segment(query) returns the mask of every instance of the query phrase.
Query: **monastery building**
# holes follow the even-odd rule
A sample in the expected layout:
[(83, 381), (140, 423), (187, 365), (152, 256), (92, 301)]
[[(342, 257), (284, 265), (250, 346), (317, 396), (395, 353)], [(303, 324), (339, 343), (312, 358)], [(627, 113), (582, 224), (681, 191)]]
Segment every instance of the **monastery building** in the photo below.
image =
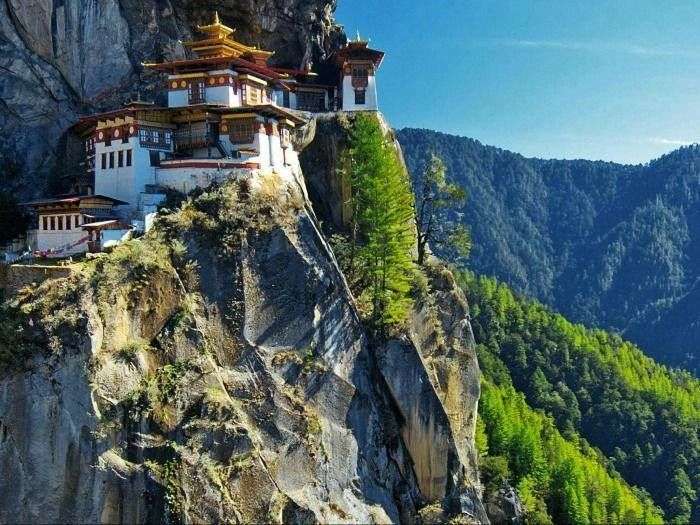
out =
[(300, 166), (292, 139), (292, 131), (306, 122), (310, 112), (345, 111), (373, 111), (379, 109), (375, 76), (385, 53), (368, 48), (368, 42), (357, 38), (335, 54), (334, 60), (338, 73), (336, 85), (323, 85), (310, 69), (297, 70), (274, 67), (268, 63), (273, 53), (243, 44), (233, 38), (234, 30), (221, 23), (217, 13), (212, 24), (197, 27), (202, 38), (183, 43), (192, 58), (161, 63), (143, 64), (147, 68), (162, 73), (167, 94), (167, 108), (136, 100), (117, 110), (82, 118), (73, 129), (85, 139), (87, 162), (85, 194), (27, 203), (38, 215), (38, 228), (29, 235), (30, 248), (50, 257), (61, 257), (87, 251), (100, 251), (106, 239), (116, 242), (129, 236), (131, 231), (147, 229), (159, 203), (165, 198), (164, 187), (187, 193), (196, 188), (255, 171), (271, 171), (291, 177)]

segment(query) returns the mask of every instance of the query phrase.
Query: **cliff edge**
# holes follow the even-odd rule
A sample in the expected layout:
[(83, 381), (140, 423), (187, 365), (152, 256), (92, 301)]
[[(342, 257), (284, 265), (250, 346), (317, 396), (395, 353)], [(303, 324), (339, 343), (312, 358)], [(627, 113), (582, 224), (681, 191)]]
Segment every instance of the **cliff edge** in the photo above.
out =
[(315, 218), (302, 176), (287, 181), (269, 172), (235, 180), (191, 196), (177, 211), (164, 211), (151, 233), (116, 248), (112, 254), (85, 263), (75, 275), (46, 282), (38, 290), (24, 289), (4, 304), (2, 320), (2, 375), (0, 389), (0, 464), (5, 475), (0, 480), (0, 521), (187, 522), (406, 522), (454, 520), (487, 523), (480, 498), (473, 441), (474, 414), (478, 400), (478, 370), (464, 301), (446, 269), (435, 267), (424, 301), (418, 302), (407, 335), (378, 348), (368, 340), (343, 276)]

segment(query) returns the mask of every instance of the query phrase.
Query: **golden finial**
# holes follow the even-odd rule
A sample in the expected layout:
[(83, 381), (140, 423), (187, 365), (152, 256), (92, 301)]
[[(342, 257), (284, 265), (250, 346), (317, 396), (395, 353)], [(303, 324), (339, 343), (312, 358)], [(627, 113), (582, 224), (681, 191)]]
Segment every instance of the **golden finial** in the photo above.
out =
[(220, 18), (219, 20), (218, 9), (216, 12), (215, 10), (214, 23), (212, 24), (217, 25), (215, 24), (220, 24)]

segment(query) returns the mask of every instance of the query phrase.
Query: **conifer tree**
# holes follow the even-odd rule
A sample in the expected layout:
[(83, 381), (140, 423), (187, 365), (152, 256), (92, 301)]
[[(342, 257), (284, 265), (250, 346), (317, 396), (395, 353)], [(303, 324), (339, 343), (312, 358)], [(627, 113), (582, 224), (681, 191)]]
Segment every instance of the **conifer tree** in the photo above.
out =
[(448, 211), (456, 207), (463, 205), (466, 199), (466, 192), (461, 186), (447, 182), (445, 163), (433, 153), (418, 181), (417, 190), (418, 198), (415, 217), (418, 237), (418, 264), (423, 264), (427, 249), (429, 244), (436, 248), (440, 248), (447, 258), (456, 261), (466, 258), (471, 250), (471, 236), (468, 228), (459, 222), (451, 220)]
[(355, 119), (350, 137), (350, 144), (344, 164), (352, 190), (351, 206), (353, 213), (351, 229), (350, 272), (361, 275), (357, 280), (363, 283), (365, 298), (370, 306), (370, 321), (373, 327), (381, 331), (388, 325), (393, 325), (404, 321), (411, 304), (410, 292), (415, 269), (412, 260), (411, 254), (416, 242), (413, 221), (413, 198), (408, 174), (400, 161), (394, 144), (387, 138), (376, 116), (369, 114), (358, 114)]

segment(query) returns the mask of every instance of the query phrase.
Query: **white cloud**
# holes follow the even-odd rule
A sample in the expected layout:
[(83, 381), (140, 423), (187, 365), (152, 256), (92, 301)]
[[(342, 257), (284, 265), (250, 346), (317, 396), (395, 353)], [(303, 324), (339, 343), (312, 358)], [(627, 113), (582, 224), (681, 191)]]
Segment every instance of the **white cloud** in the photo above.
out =
[(675, 146), (686, 146), (696, 143), (692, 141), (679, 140), (663, 138), (659, 137), (653, 137), (649, 139), (649, 142), (656, 144), (668, 145)]
[(599, 41), (582, 41), (548, 40), (508, 39), (494, 39), (483, 42), (487, 45), (506, 47), (540, 49), (554, 49), (571, 51), (594, 52), (608, 52), (650, 57), (679, 57), (696, 58), (700, 57), (700, 53), (689, 49), (673, 48), (649, 47), (621, 42)]

